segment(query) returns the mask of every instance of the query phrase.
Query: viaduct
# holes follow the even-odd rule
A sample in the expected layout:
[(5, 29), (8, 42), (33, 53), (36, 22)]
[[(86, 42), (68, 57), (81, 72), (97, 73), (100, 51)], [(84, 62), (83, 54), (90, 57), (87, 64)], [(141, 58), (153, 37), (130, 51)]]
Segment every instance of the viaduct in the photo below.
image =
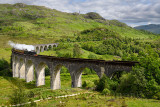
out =
[(41, 52), (43, 52), (47, 50), (48, 48), (53, 47), (57, 47), (58, 45), (58, 43), (54, 43), (50, 44), (42, 44), (34, 45), (35, 50), (37, 53), (38, 54)]
[[(91, 69), (95, 71), (97, 75), (98, 75), (100, 79), (103, 75), (104, 74), (110, 77), (116, 72), (119, 71), (124, 71), (128, 72), (131, 71), (132, 67), (133, 66), (139, 62), (123, 61), (113, 61), (97, 60), (91, 59), (71, 58), (61, 58), (52, 56), (38, 55), (37, 56), (25, 54), (21, 54), (14, 51), (12, 51), (12, 67), (13, 77), (16, 77), (27, 80), (25, 81), (28, 82), (35, 80), (34, 79), (34, 74), (36, 74), (36, 86), (46, 85), (45, 84), (45, 66), (49, 66), (48, 67), (50, 71), (50, 88), (54, 90), (56, 89), (60, 89), (61, 88), (60, 71), (62, 66), (65, 66), (69, 70), (72, 81), (72, 87), (81, 87), (82, 84), (81, 79), (83, 69), (87, 68), (86, 67)], [(45, 50), (51, 45), (51, 47), (56, 46), (59, 44), (46, 44), (48, 45), (43, 44), (41, 45), (36, 45), (35, 48), (37, 52), (43, 51)]]

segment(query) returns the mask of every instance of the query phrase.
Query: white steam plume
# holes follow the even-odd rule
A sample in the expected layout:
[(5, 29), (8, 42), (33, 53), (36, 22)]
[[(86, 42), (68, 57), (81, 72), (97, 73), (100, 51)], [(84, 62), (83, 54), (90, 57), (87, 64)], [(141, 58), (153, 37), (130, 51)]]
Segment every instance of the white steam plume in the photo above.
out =
[(8, 44), (12, 47), (16, 49), (23, 50), (31, 51), (34, 50), (34, 46), (32, 45), (21, 44), (15, 43), (11, 41), (8, 41)]

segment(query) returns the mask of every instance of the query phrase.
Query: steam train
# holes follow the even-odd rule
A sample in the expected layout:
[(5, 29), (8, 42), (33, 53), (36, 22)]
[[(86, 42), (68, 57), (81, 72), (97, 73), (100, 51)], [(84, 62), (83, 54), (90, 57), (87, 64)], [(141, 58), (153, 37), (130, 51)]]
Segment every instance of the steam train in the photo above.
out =
[(12, 51), (13, 52), (21, 54), (25, 54), (37, 56), (37, 54), (34, 50), (30, 51), (24, 50), (20, 50), (13, 48)]

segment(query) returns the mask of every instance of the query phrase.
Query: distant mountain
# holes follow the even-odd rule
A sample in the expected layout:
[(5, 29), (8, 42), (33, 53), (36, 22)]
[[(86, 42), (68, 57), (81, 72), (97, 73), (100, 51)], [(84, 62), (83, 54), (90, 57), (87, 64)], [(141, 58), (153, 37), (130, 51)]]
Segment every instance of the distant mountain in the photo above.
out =
[(156, 34), (160, 34), (160, 24), (148, 24), (150, 25), (145, 25), (134, 27), (136, 29), (140, 29), (149, 31)]

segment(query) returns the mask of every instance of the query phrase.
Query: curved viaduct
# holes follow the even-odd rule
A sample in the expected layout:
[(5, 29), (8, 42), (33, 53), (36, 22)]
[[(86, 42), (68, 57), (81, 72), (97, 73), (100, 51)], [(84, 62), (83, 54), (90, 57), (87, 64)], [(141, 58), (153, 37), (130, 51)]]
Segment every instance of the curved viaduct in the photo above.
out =
[(123, 61), (113, 61), (97, 60), (91, 59), (71, 58), (57, 58), (59, 57), (40, 55), (36, 56), (32, 55), (22, 54), (12, 51), (12, 65), (13, 77), (16, 77), (21, 78), (26, 80), (26, 82), (29, 82), (34, 80), (34, 71), (36, 75), (36, 86), (46, 85), (45, 84), (45, 66), (47, 65), (50, 71), (50, 85), (51, 89), (59, 89), (61, 88), (60, 73), (61, 67), (64, 66), (69, 70), (71, 76), (72, 82), (72, 87), (81, 87), (82, 83), (81, 82), (81, 77), (83, 69), (87, 67), (95, 71), (99, 77), (102, 77), (104, 73), (105, 74), (110, 77), (114, 73), (117, 71), (124, 71), (128, 72), (131, 71), (132, 67), (133, 66), (139, 62)]
[(41, 52), (43, 52), (49, 48), (49, 47), (54, 48), (52, 47), (57, 47), (58, 45), (58, 43), (52, 43), (50, 44), (42, 44), (34, 45), (35, 50), (37, 53), (38, 54)]

